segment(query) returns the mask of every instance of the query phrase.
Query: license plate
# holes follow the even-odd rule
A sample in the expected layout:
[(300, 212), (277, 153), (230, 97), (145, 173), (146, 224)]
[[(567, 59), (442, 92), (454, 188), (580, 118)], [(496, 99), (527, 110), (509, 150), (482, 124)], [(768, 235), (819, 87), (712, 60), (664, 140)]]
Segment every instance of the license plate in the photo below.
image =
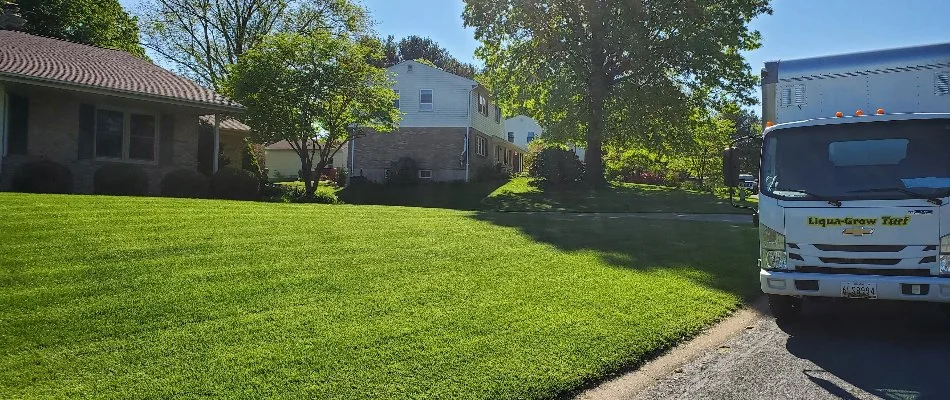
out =
[(876, 284), (872, 283), (846, 282), (842, 284), (841, 289), (842, 297), (850, 298), (869, 299), (877, 299), (876, 288)]

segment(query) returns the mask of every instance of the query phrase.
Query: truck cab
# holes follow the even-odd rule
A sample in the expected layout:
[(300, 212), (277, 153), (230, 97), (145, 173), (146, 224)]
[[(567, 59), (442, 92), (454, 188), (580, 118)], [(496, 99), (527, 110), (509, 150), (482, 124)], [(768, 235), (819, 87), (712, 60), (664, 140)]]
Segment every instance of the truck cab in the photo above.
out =
[[(767, 63), (763, 73), (763, 115), (765, 122), (759, 182), (759, 277), (761, 290), (768, 295), (773, 314), (780, 319), (795, 317), (800, 311), (804, 297), (904, 300), (950, 304), (950, 43)], [(739, 173), (729, 166), (726, 181)]]

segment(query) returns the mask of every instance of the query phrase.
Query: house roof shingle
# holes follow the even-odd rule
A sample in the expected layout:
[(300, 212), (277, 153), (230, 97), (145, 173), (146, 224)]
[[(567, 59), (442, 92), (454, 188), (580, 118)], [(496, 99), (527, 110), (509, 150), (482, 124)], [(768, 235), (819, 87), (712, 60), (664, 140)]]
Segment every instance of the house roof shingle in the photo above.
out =
[[(247, 132), (251, 132), (251, 128), (247, 125), (240, 121), (232, 118), (226, 118), (221, 121), (220, 129), (227, 130)], [(213, 126), (215, 122), (215, 115), (206, 115), (199, 118), (202, 122)]]
[(0, 75), (52, 82), (68, 85), (75, 85), (113, 92), (137, 94), (143, 96), (208, 106), (220, 109), (241, 109), (240, 104), (196, 83), (123, 51), (102, 48), (8, 30), (0, 30)]
[(293, 148), (288, 141), (284, 140), (277, 142), (269, 145), (264, 148), (267, 150), (293, 150)]

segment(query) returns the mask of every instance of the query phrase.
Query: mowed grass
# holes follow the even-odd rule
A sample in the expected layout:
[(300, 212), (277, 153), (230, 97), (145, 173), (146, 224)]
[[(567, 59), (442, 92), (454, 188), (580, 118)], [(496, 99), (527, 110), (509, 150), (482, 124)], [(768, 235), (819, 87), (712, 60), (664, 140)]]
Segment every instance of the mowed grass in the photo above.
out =
[(607, 375), (638, 364), (725, 316), (756, 292), (755, 230), (746, 226), (608, 217), (583, 219), (561, 214), (528, 215), (395, 207), (257, 203), (202, 200), (10, 194), (0, 194), (0, 374), (0, 398), (75, 397), (142, 398), (204, 397), (439, 398), (541, 398), (568, 394)]
[[(616, 183), (607, 188), (595, 190), (580, 186), (547, 186), (538, 184), (529, 178), (519, 177), (498, 188), (486, 197), (483, 202), (488, 208), (501, 211), (549, 211), (572, 212), (669, 212), (692, 213), (730, 213), (749, 214), (752, 210), (732, 207), (728, 196), (719, 196), (709, 193), (652, 185)], [(743, 204), (752, 206), (758, 200), (749, 197)], [(735, 201), (739, 204), (739, 198), (736, 194)]]

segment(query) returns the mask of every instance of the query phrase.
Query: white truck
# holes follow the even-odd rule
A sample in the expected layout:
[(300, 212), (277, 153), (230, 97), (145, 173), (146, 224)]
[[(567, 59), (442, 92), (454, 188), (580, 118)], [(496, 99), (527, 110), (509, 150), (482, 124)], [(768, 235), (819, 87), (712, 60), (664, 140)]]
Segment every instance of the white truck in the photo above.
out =
[[(757, 220), (760, 239), (759, 278), (762, 292), (767, 293), (772, 313), (781, 320), (799, 315), (805, 297), (901, 300), (939, 303), (950, 312), (950, 43), (793, 60), (767, 62), (762, 72), (762, 114), (765, 125), (760, 170)], [(739, 175), (734, 147), (724, 151), (724, 180), (735, 187)]]

